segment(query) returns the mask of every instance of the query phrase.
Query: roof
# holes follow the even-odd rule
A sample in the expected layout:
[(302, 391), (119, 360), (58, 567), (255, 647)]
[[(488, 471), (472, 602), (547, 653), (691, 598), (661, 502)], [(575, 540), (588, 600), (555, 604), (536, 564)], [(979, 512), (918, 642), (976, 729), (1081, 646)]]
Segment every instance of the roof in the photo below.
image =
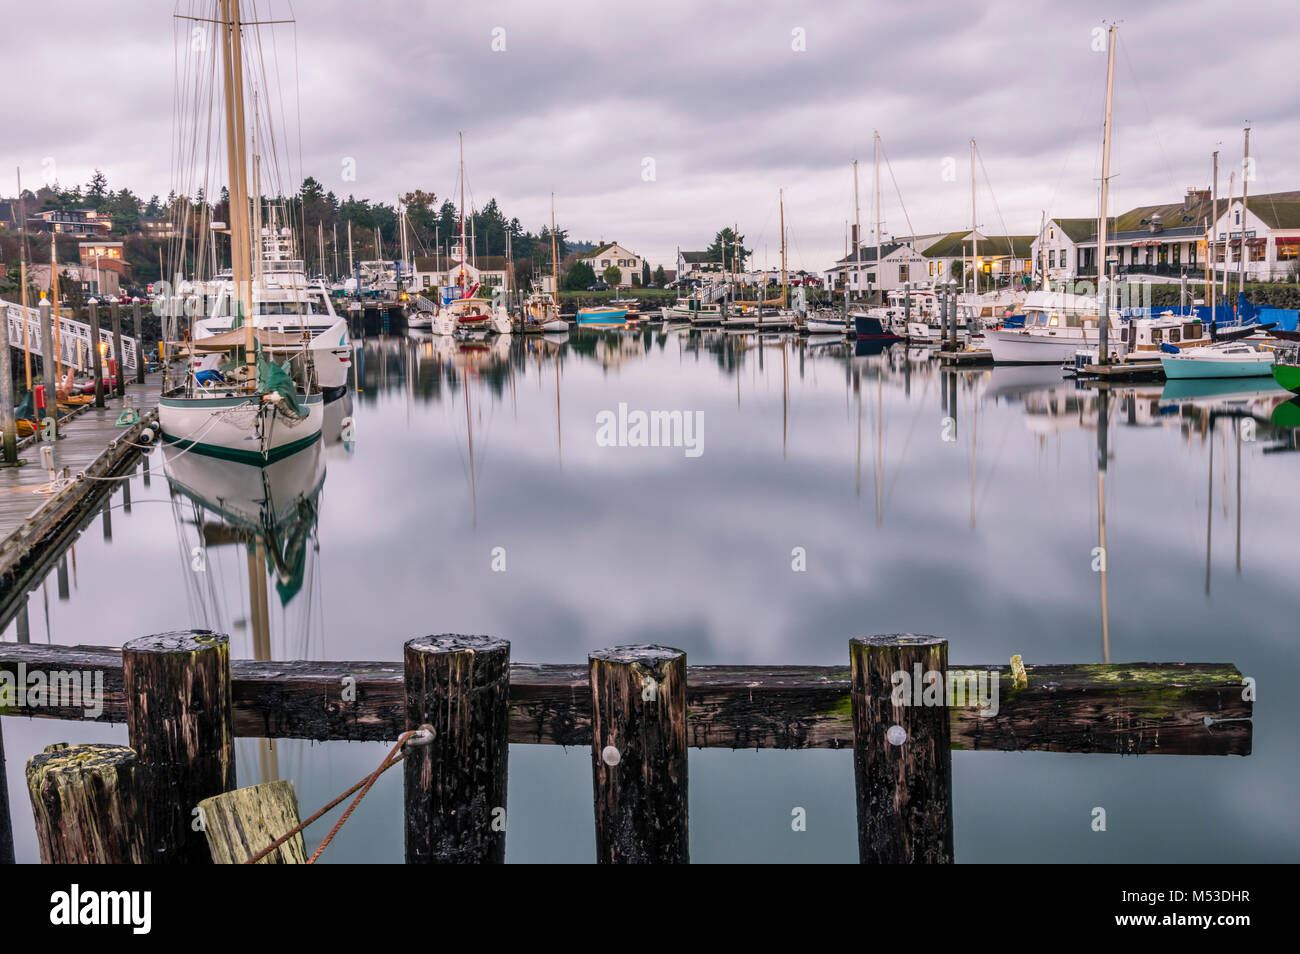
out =
[[(459, 264), (458, 260), (445, 256), (415, 257), (414, 262), (415, 270), (421, 272), (432, 272), (440, 270), (450, 270), (456, 268)], [(500, 272), (506, 271), (508, 267), (508, 260), (503, 256), (478, 256), (476, 260), (471, 255), (471, 260), (468, 264), (479, 271)]]
[[(1031, 245), (1036, 236), (1031, 235), (1022, 236), (986, 235), (979, 233), (977, 247), (989, 257), (1006, 256), (1017, 258), (1029, 258), (1031, 253)], [(925, 248), (922, 254), (928, 258), (956, 258), (969, 253), (972, 246), (971, 231), (967, 230), (963, 232), (951, 233)]]
[(1248, 211), (1263, 221), (1273, 229), (1300, 229), (1300, 194), (1284, 193), (1280, 195), (1297, 195), (1296, 199), (1282, 199), (1266, 196), (1255, 198), (1247, 197)]
[(688, 264), (712, 264), (711, 252), (707, 251), (687, 251), (680, 253), (683, 261)]
[[(874, 244), (869, 246), (865, 245), (861, 247), (861, 264), (868, 264), (876, 262), (876, 248)], [(889, 242), (881, 246), (882, 257), (887, 258), (905, 245), (905, 243), (895, 242)], [(859, 260), (853, 252), (837, 261), (836, 265), (856, 264)]]
[(582, 259), (593, 258), (603, 253), (617, 245), (616, 241), (602, 244), (596, 248), (581, 254)]

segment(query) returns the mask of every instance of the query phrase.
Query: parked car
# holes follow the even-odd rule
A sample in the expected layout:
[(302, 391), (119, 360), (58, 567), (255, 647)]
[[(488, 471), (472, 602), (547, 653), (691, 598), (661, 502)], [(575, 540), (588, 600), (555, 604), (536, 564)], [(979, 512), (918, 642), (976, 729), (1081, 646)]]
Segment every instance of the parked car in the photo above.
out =
[(598, 280), (595, 284), (588, 286), (587, 291), (604, 291), (608, 290), (610, 286), (604, 280)]

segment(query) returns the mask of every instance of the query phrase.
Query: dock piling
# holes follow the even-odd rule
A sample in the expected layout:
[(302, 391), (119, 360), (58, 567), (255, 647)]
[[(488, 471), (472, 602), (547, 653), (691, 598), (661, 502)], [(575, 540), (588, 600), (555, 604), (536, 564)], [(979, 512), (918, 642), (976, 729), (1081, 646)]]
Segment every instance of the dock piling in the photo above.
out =
[(229, 647), (228, 637), (201, 629), (145, 636), (125, 643), (122, 654), (129, 738), (143, 771), (143, 792), (150, 852), (155, 863), (212, 863), (198, 804), (204, 799), (235, 788), (235, 763)]
[(94, 398), (94, 407), (99, 408), (105, 407), (104, 399), (105, 391), (102, 359), (100, 347), (101, 334), (100, 329), (100, 307), (97, 302), (87, 306), (87, 315), (90, 328), (90, 347), (95, 387)]
[(42, 864), (138, 864), (150, 861), (143, 823), (141, 791), (142, 771), (136, 754), (130, 747), (108, 744), (69, 745), (61, 743), (50, 746), (27, 762), (26, 777)]
[(110, 325), (113, 341), (113, 353), (115, 358), (114, 379), (116, 394), (120, 399), (124, 394), (125, 376), (122, 343), (120, 309), (118, 300), (114, 299), (110, 303)]
[(42, 350), (41, 379), (48, 417), (52, 422), (52, 438), (58, 438), (57, 385), (58, 367), (52, 330), (51, 307), (50, 301), (42, 296), (38, 309)]
[(597, 863), (685, 863), (689, 862), (687, 772), (686, 654), (681, 650), (651, 645), (636, 645), (599, 650), (589, 655), (589, 677), (592, 701), (592, 756), (597, 853)]
[(441, 635), (412, 638), (404, 646), (404, 679), (408, 730), (427, 725), (434, 729), (431, 743), (409, 747), (405, 761), (405, 852), (407, 864), (505, 862), (510, 670), (510, 642), (490, 636)]
[(141, 311), (141, 304), (138, 298), (134, 298), (132, 303), (133, 317), (132, 329), (136, 340), (136, 383), (144, 384), (146, 380), (145, 376), (147, 363), (145, 351), (145, 340), (143, 330)]
[[(205, 832), (214, 864), (242, 864), (266, 849), (286, 832), (295, 829), (300, 823), (298, 803), (291, 781), (277, 779), (257, 785), (235, 790), (205, 799), (200, 804), (205, 823)], [(306, 860), (304, 839), (300, 831), (262, 859), (257, 864), (305, 864)]]
[(949, 709), (947, 705), (947, 640), (907, 634), (860, 637), (850, 640), (851, 696), (860, 862), (865, 863), (952, 863), (954, 859)]

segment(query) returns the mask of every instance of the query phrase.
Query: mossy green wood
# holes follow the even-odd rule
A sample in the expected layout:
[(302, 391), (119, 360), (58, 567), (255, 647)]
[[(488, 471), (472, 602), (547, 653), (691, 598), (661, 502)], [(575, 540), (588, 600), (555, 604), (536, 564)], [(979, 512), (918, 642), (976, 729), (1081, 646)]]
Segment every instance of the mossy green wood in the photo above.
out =
[[(199, 804), (205, 833), (214, 864), (244, 864), (300, 823), (298, 804), (292, 783), (286, 780), (274, 780), (204, 799)], [(298, 833), (260, 860), (258, 864), (301, 864), (307, 861), (302, 833)]]
[(57, 742), (29, 760), (25, 769), (41, 862), (47, 864), (136, 864), (150, 861), (144, 827), (141, 766), (134, 750), (124, 746), (107, 744), (69, 745)]

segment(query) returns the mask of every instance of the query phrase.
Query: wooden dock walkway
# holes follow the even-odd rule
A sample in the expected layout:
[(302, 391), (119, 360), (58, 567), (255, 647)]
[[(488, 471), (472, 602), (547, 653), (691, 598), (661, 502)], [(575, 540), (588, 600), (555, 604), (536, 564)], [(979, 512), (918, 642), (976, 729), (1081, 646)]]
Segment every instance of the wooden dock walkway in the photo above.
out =
[[(126, 405), (125, 398), (106, 398), (104, 409), (86, 405), (63, 418), (59, 424), (59, 439), (53, 443), (29, 437), (20, 444), (20, 466), (0, 467), (0, 590), (8, 593), (26, 568), (39, 559), (43, 550), (65, 538), (78, 517), (113, 487), (112, 483), (77, 478), (81, 474), (99, 478), (116, 472), (139, 453), (136, 443), (143, 428), (154, 420), (161, 388), (161, 372), (147, 374), (145, 384), (127, 383), (126, 394), (141, 420), (133, 426), (116, 425)], [(43, 463), (42, 448), (51, 448), (55, 473), (70, 480), (58, 493), (41, 493), (50, 483), (50, 471)]]

